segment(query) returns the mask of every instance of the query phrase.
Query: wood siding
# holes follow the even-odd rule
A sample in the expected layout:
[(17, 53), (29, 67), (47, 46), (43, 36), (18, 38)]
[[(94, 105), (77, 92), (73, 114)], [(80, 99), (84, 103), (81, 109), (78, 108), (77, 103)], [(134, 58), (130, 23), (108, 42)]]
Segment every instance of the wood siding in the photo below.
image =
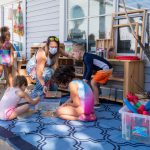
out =
[(26, 22), (26, 35), (27, 55), (29, 59), (30, 49), (30, 48), (33, 44), (34, 43), (40, 43), (47, 40), (47, 37), (51, 35), (59, 36), (59, 0), (41, 0), (43, 1), (35, 0), (28, 0), (26, 4), (26, 17), (27, 15)]

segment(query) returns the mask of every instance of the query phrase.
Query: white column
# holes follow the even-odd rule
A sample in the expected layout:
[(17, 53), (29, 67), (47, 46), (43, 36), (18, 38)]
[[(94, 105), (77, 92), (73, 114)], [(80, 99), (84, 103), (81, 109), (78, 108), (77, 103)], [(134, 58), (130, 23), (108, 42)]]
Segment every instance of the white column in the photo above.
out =
[(60, 7), (59, 8), (59, 38), (61, 43), (63, 43), (66, 39), (66, 19), (67, 21), (66, 14), (67, 16), (66, 12), (67, 14), (66, 9), (67, 11), (66, 4), (66, 0), (59, 0)]
[(4, 25), (4, 10), (3, 6), (0, 6), (0, 27)]
[(24, 26), (24, 30), (23, 43), (23, 53), (25, 58), (27, 58), (27, 50), (26, 45), (27, 47), (26, 42), (26, 15), (27, 11), (26, 8), (26, 4), (27, 0), (23, 0), (22, 4), (23, 2), (23, 5), (22, 9), (24, 10), (22, 10), (23, 14), (23, 20)]

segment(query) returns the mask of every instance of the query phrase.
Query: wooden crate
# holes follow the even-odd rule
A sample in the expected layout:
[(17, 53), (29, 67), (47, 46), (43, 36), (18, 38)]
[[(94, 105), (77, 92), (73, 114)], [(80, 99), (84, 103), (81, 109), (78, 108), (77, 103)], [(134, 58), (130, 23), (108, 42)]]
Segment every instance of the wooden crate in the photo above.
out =
[(113, 46), (113, 42), (112, 39), (97, 39), (96, 42), (96, 49), (101, 48), (108, 50), (109, 48)]
[(82, 67), (78, 66), (75, 66), (75, 73), (78, 74), (83, 74), (83, 67), (81, 66)]
[(59, 61), (58, 62), (59, 66), (64, 65), (68, 65), (73, 66), (74, 62), (74, 60), (70, 58), (64, 57), (59, 57)]
[(30, 51), (30, 59), (32, 57), (39, 48), (43, 48), (46, 44), (47, 43), (39, 43), (39, 44), (31, 46)]

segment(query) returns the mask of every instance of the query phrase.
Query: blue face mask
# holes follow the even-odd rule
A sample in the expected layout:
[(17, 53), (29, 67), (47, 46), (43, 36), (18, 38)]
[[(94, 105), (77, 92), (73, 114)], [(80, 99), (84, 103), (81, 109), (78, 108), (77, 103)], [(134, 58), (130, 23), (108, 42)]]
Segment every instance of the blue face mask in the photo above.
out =
[(54, 48), (50, 47), (49, 50), (49, 52), (53, 55), (55, 55), (57, 52), (57, 48), (53, 47)]

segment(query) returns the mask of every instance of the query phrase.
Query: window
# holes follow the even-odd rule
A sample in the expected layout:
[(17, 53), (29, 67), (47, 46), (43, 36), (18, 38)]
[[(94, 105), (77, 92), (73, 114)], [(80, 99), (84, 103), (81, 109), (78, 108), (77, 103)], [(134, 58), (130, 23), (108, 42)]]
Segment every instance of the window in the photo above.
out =
[(94, 51), (96, 50), (95, 45), (95, 40), (101, 38), (110, 38), (111, 24), (111, 15), (113, 11), (114, 13), (113, 0), (68, 0), (67, 3), (68, 8), (67, 11), (67, 40), (74, 41), (80, 43), (85, 44), (88, 51)]
[[(130, 27), (121, 27), (123, 28), (118, 28), (118, 34), (117, 38), (118, 36), (117, 49), (117, 53), (126, 53), (133, 54), (135, 53), (136, 45), (136, 41), (131, 31)], [(135, 18), (130, 18), (130, 21), (133, 23), (137, 22), (139, 23), (138, 26), (139, 24), (138, 31), (138, 38), (141, 39), (142, 25), (142, 17), (133, 17)], [(128, 24), (127, 19), (120, 19), (119, 22), (119, 24)], [(140, 52), (140, 48), (138, 44), (137, 52), (139, 53)], [(133, 26), (134, 31), (136, 32), (136, 26)]]
[[(118, 33), (117, 37), (118, 35), (117, 49), (117, 53), (128, 53), (130, 54), (134, 53), (135, 47), (135, 42), (136, 42), (131, 32), (131, 29), (128, 27), (124, 28), (122, 28), (118, 29)], [(125, 2), (126, 8), (127, 10), (144, 9), (149, 9), (150, 11), (150, 1), (148, 0), (133, 0), (135, 1), (128, 0), (124, 0)], [(130, 17), (130, 20), (132, 23), (137, 22), (139, 23), (139, 31), (138, 36), (140, 40), (141, 37), (141, 30), (142, 26), (141, 28), (142, 17), (138, 16), (138, 14), (137, 14), (132, 17)], [(122, 0), (120, 0), (119, 3), (119, 12), (123, 11), (124, 13), (124, 10)], [(123, 19), (118, 23), (123, 24), (127, 24), (127, 19)], [(139, 53), (140, 47), (138, 44), (138, 49), (137, 49)], [(149, 27), (149, 24), (148, 25)]]
[[(146, 9), (150, 9), (150, 0), (131, 0), (133, 1), (129, 0), (124, 0), (126, 5), (128, 8), (129, 9), (142, 9), (142, 8)], [(120, 11), (122, 8), (122, 0), (120, 0)]]

